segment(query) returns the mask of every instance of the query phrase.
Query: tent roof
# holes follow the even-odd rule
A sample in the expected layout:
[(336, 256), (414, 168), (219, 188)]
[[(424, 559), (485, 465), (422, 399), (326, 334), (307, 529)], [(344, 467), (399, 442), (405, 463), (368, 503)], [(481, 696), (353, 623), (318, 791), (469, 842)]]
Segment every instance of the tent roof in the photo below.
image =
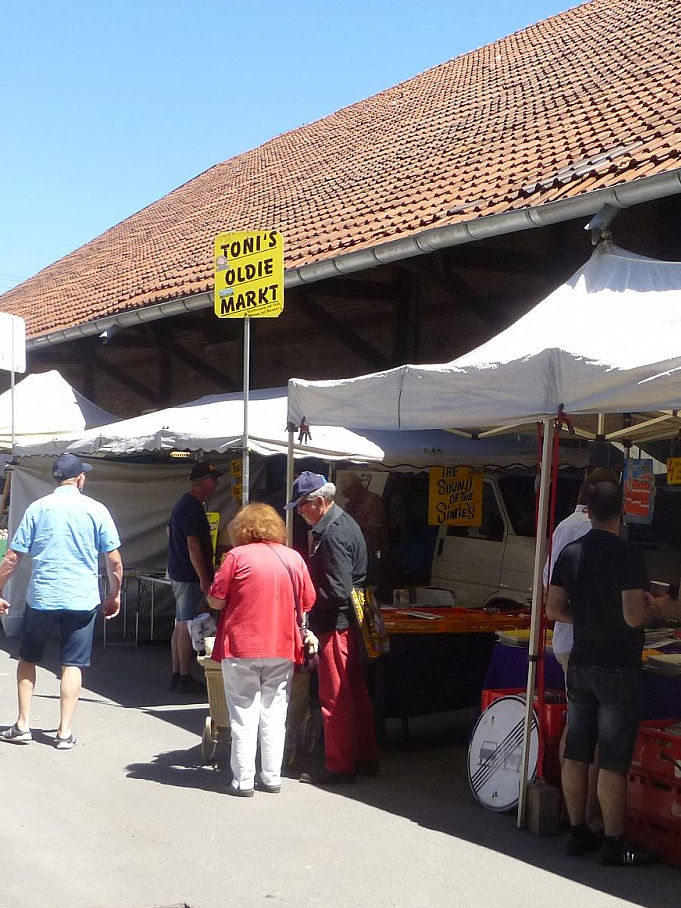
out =
[[(422, 467), (447, 463), (508, 467), (513, 465), (532, 466), (537, 462), (537, 442), (533, 436), (515, 434), (477, 444), (466, 438), (441, 430), (406, 432), (386, 431), (354, 431), (333, 426), (313, 426), (309, 442), (295, 443), (295, 456), (363, 462), (380, 462), (388, 466)], [(218, 453), (237, 452), (241, 449), (243, 425), (243, 399), (240, 393), (206, 396), (181, 406), (162, 410), (84, 432), (69, 439), (66, 449), (81, 455), (110, 456), (179, 450), (203, 451)], [(287, 396), (285, 387), (252, 391), (249, 397), (249, 438), (251, 450), (263, 455), (286, 453), (288, 444), (286, 425)], [(42, 444), (18, 447), (20, 455), (53, 454), (64, 449), (64, 441), (57, 445), (48, 441)], [(582, 466), (586, 458), (585, 450), (576, 449), (565, 454), (563, 461)]]
[[(74, 389), (58, 372), (54, 371), (28, 375), (14, 387), (15, 438), (17, 446), (21, 445), (52, 442), (59, 448), (58, 440), (82, 432), (86, 429), (115, 421), (116, 417), (94, 404)], [(11, 389), (0, 395), (0, 450), (10, 451), (12, 436), (12, 393)]]
[[(486, 344), (452, 362), (439, 365), (407, 365), (388, 371), (346, 380), (313, 382), (292, 378), (289, 383), (289, 418), (297, 424), (303, 417), (312, 425), (330, 420), (345, 421), (352, 417), (355, 426), (388, 429), (452, 427), (480, 430), (490, 426), (517, 425), (555, 414), (561, 405), (570, 415), (638, 413), (640, 420), (658, 417), (658, 411), (674, 410), (681, 405), (681, 263), (658, 261), (639, 257), (611, 245), (599, 246), (586, 264), (567, 281), (520, 320)], [(679, 421), (672, 415), (670, 431), (678, 431)]]

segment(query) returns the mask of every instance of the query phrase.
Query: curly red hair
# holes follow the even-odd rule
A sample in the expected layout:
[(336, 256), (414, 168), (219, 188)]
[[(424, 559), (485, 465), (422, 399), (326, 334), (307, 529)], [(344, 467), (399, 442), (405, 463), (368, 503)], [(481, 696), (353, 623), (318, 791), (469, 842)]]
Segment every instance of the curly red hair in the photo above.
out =
[(233, 519), (228, 526), (228, 533), (233, 545), (235, 546), (258, 542), (269, 542), (286, 543), (286, 528), (282, 519), (272, 506), (262, 503), (252, 503), (244, 507)]

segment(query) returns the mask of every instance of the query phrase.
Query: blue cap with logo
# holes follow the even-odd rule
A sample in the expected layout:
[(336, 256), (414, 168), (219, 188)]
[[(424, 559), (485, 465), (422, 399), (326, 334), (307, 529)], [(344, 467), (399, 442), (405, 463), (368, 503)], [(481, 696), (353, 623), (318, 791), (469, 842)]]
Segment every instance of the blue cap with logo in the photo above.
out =
[(67, 479), (76, 477), (82, 473), (87, 473), (92, 470), (92, 466), (87, 463), (83, 463), (78, 457), (73, 454), (68, 453), (60, 456), (53, 462), (52, 473), (54, 479), (61, 481)]
[(285, 506), (285, 510), (290, 510), (294, 508), (303, 501), (311, 494), (319, 489), (327, 483), (327, 479), (322, 474), (318, 474), (308, 471), (304, 471), (297, 477), (293, 483), (292, 491), (293, 497)]

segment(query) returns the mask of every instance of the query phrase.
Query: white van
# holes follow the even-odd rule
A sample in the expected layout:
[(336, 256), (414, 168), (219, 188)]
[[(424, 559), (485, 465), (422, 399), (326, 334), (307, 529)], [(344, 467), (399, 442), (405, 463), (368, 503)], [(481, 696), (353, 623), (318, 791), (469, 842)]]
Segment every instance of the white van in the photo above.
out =
[[(440, 527), (433, 556), (431, 586), (452, 590), (456, 605), (470, 608), (524, 606), (531, 604), (535, 544), (534, 529), (535, 492), (535, 475), (486, 473), (483, 482), (482, 522), (480, 527)], [(650, 579), (661, 580), (674, 585), (678, 584), (681, 562), (679, 551), (667, 540), (661, 542), (653, 520), (653, 527), (632, 525), (628, 527), (628, 541), (641, 546)], [(556, 508), (556, 524), (573, 511), (581, 482), (581, 476), (572, 472), (559, 478)], [(666, 510), (656, 504), (655, 515)]]

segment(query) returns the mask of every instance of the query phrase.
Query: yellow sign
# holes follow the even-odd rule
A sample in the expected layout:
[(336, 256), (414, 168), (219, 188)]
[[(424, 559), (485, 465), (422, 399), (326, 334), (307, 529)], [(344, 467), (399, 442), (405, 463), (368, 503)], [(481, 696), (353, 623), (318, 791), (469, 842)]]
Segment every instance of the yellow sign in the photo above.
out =
[(240, 460), (232, 460), (230, 463), (230, 469), (232, 478), (231, 485), (231, 492), (232, 496), (235, 501), (241, 501), (242, 498), (243, 486), (242, 482), (243, 478), (243, 462)]
[(667, 461), (667, 485), (677, 484), (681, 484), (681, 458), (669, 458)]
[(220, 520), (220, 516), (219, 512), (206, 512), (206, 516), (208, 520), (211, 533), (211, 539), (214, 555), (216, 550), (219, 527)]
[(481, 473), (474, 473), (470, 467), (436, 467), (429, 470), (429, 504), (428, 521), (429, 525), (480, 526), (482, 521), (482, 491), (483, 479)]
[(283, 311), (284, 293), (283, 236), (277, 231), (224, 232), (215, 238), (215, 286), (214, 311), (218, 318), (276, 317)]

